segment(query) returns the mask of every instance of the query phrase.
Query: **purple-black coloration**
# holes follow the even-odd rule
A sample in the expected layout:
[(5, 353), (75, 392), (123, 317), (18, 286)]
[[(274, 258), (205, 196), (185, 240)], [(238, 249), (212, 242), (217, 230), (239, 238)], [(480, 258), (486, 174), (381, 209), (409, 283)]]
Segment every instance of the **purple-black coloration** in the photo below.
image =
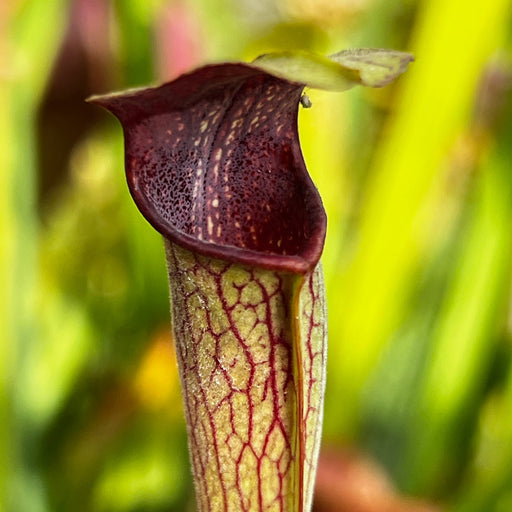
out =
[(104, 97), (95, 101), (115, 113), (125, 128), (127, 177), (131, 192), (139, 208), (152, 225), (168, 239), (194, 252), (271, 269), (302, 273), (314, 268), (320, 257), (325, 237), (326, 218), (320, 198), (306, 170), (299, 144), (297, 129), (297, 109), (303, 86), (274, 77), (262, 71), (243, 64), (224, 64), (202, 68), (157, 88)]

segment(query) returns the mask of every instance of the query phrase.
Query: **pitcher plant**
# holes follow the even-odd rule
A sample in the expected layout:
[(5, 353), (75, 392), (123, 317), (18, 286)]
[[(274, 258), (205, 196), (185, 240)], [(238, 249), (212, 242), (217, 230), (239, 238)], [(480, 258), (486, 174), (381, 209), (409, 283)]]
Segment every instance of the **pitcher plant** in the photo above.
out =
[(357, 84), (382, 88), (405, 70), (414, 57), (407, 53), (376, 49), (346, 50), (326, 58), (304, 52), (286, 52), (263, 55), (251, 63), (226, 63), (204, 66), (161, 86), (93, 97), (90, 101), (111, 111), (120, 121), (124, 130), (126, 175), (131, 194), (139, 210), (164, 239), (168, 271), (173, 326), (197, 502), (200, 512), (278, 511), (303, 512), (310, 511), (320, 444), (326, 369), (326, 304), (320, 259), (326, 234), (326, 216), (320, 197), (306, 169), (299, 142), (297, 123), (298, 105), (312, 106), (308, 98), (302, 96), (305, 86), (341, 92)]

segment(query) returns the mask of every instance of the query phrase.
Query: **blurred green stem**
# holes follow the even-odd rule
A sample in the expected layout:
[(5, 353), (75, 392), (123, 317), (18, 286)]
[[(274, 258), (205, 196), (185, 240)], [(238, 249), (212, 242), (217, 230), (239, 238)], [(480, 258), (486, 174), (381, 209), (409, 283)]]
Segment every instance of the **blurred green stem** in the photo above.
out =
[[(331, 331), (339, 334), (339, 341), (334, 343), (330, 360), (337, 370), (330, 372), (329, 386), (343, 394), (345, 414), (339, 416), (337, 427), (347, 439), (356, 438), (360, 419), (358, 415), (361, 393), (383, 349), (403, 316), (414, 281), (412, 277), (420, 264), (424, 249), (420, 242), (434, 228), (437, 218), (434, 210), (425, 215), (425, 209), (436, 183), (447, 169), (443, 165), (447, 149), (453, 145), (469, 115), (481, 70), (488, 57), (500, 44), (508, 23), (510, 0), (500, 0), (485, 3), (477, 2), (434, 0), (421, 4), (411, 49), (417, 58), (416, 64), (404, 78), (402, 91), (395, 108), (396, 112), (377, 151), (361, 210), (357, 247), (352, 262), (338, 285), (340, 292), (337, 302), (340, 314), (331, 316)], [(327, 410), (336, 410), (340, 395), (327, 393)]]
[(36, 342), (36, 322), (34, 304), (36, 284), (37, 218), (35, 208), (36, 169), (34, 150), (34, 123), (38, 103), (47, 79), (47, 72), (51, 67), (66, 12), (66, 2), (53, 0), (49, 2), (36, 1), (8, 7), (6, 15), (9, 23), (1, 34), (0, 45), (10, 57), (9, 65), (5, 66), (0, 84), (0, 101), (3, 111), (0, 117), (0, 167), (4, 172), (4, 180), (0, 189), (0, 281), (2, 285), (0, 295), (0, 322), (5, 338), (0, 347), (0, 398), (0, 415), (3, 419), (0, 434), (0, 477), (2, 510), (40, 510), (41, 506), (32, 500), (34, 486), (20, 477), (27, 471), (24, 461), (27, 455), (21, 442), (23, 426), (19, 421), (24, 411), (20, 410), (18, 397), (23, 396), (22, 357), (28, 346)]

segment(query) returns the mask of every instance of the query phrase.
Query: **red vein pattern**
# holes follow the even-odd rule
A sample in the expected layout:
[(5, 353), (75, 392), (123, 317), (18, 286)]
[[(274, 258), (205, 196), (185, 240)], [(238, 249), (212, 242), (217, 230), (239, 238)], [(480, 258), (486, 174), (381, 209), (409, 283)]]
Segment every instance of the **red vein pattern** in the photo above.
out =
[[(302, 278), (288, 273), (251, 268), (202, 257), (168, 243), (167, 251), (173, 319), (198, 505), (200, 511), (250, 512), (255, 511), (294, 511), (310, 509), (320, 438), (326, 350), (325, 310), (321, 267), (305, 277), (299, 293), (300, 312), (293, 312), (295, 283)], [(298, 313), (302, 318), (299, 340), (293, 340), (293, 320)]]

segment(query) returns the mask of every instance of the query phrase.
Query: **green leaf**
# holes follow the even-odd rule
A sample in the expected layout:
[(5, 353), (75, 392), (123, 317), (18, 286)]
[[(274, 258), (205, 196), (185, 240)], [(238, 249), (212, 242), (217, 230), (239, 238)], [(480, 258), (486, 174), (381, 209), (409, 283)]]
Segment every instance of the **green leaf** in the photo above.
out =
[(368, 48), (364, 49), (354, 49), (344, 50), (330, 56), (329, 58), (333, 61), (339, 63), (342, 67), (359, 72), (359, 83), (362, 85), (376, 88), (385, 86), (407, 70), (408, 64), (414, 60), (414, 56), (409, 53), (385, 49), (379, 49)]
[(339, 52), (329, 57), (325, 57), (303, 51), (291, 51), (271, 53), (263, 55), (253, 61), (253, 65), (275, 76), (293, 82), (304, 84), (311, 87), (333, 91), (342, 91), (350, 88), (358, 84), (371, 87), (382, 87), (388, 84), (405, 71), (409, 63), (415, 59), (410, 53), (381, 49), (351, 49)]
[(359, 73), (344, 66), (342, 66), (326, 57), (306, 52), (292, 51), (264, 54), (253, 61), (253, 65), (277, 77), (293, 82), (307, 85), (314, 88), (336, 91), (342, 91), (351, 88), (359, 82)]

